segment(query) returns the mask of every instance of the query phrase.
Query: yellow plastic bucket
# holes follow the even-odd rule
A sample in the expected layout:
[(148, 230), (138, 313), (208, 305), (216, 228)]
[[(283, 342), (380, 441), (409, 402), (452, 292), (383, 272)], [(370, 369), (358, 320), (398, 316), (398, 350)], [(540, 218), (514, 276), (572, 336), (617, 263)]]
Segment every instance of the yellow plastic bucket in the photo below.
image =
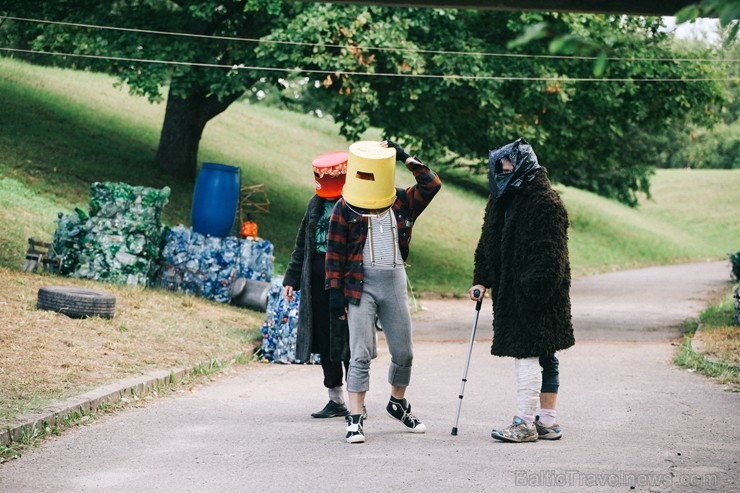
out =
[(360, 141), (350, 145), (347, 167), (347, 175), (342, 194), (346, 202), (353, 206), (365, 209), (381, 209), (389, 207), (396, 198), (395, 181), (395, 168), (396, 154), (395, 149), (383, 147), (376, 141)]

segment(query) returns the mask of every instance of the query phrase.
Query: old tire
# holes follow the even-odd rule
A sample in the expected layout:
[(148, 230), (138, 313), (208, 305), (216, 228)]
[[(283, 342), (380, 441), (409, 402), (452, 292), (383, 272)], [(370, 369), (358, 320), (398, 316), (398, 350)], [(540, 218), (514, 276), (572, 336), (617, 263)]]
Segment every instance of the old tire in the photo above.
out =
[(112, 294), (105, 291), (92, 290), (66, 286), (46, 286), (38, 290), (37, 308), (58, 312), (73, 318), (85, 318), (95, 316), (109, 319), (113, 317), (115, 313), (116, 297)]

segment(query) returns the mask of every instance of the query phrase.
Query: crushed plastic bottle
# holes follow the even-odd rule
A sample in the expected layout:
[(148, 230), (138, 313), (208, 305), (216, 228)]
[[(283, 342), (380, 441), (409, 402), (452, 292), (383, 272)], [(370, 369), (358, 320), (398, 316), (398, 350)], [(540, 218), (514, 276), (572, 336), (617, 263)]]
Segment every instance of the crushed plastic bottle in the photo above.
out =
[(296, 360), (296, 345), (298, 314), (300, 299), (300, 291), (294, 292), (294, 299), (291, 303), (283, 294), (283, 276), (277, 276), (273, 279), (269, 293), (265, 320), (261, 328), (261, 333), (263, 338), (260, 351), (263, 361), (282, 364), (321, 363), (318, 355), (312, 354), (307, 362)]

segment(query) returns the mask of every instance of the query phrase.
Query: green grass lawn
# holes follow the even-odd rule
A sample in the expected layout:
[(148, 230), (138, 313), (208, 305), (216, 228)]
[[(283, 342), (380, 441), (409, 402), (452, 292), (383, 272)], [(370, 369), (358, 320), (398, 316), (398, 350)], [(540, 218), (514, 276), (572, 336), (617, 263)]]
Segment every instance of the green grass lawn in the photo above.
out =
[(735, 313), (733, 294), (740, 284), (736, 284), (720, 299), (702, 312), (696, 322), (690, 322), (688, 331), (683, 340), (678, 346), (674, 359), (674, 363), (683, 368), (702, 373), (735, 392), (740, 392), (740, 326), (732, 324)]
[[(114, 86), (115, 80), (104, 75), (40, 67), (0, 58), (0, 197), (2, 228), (0, 232), (0, 265), (18, 269), (22, 263), (27, 236), (51, 239), (58, 212), (69, 212), (75, 205), (86, 211), (90, 183), (108, 180), (160, 188), (168, 185), (173, 190), (163, 218), (168, 225), (189, 224), (193, 184), (166, 177), (153, 166), (165, 104), (151, 104)], [(558, 185), (571, 217), (570, 246), (572, 267), (576, 275), (651, 265), (726, 258), (728, 253), (740, 250), (740, 222), (736, 204), (740, 204), (740, 170), (659, 170), (652, 182), (653, 197), (634, 209), (580, 190)], [(261, 235), (275, 244), (275, 272), (283, 272), (307, 201), (314, 191), (310, 162), (318, 153), (347, 148), (349, 143), (338, 135), (338, 126), (329, 120), (238, 102), (207, 125), (201, 144), (199, 160), (218, 162), (241, 167), (243, 185), (265, 184), (270, 202), (270, 214), (256, 216)], [(473, 253), (479, 236), (485, 200), (448, 182), (416, 225), (409, 263), (409, 276), (415, 291), (461, 295), (470, 285)], [(398, 185), (410, 185), (410, 173), (399, 167)], [(423, 148), (408, 150), (424, 159)], [(376, 130), (364, 138), (380, 139)]]

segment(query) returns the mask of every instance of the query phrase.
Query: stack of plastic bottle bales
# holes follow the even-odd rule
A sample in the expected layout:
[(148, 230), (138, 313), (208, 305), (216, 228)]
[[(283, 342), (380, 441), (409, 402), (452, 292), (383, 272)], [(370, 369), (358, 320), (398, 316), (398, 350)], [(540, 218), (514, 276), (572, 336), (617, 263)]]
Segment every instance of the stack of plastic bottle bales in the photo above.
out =
[(68, 214), (58, 213), (57, 226), (53, 240), (53, 246), (49, 251), (49, 258), (61, 258), (60, 274), (65, 275), (70, 275), (77, 268), (80, 252), (82, 248), (82, 237), (84, 237), (86, 224), (89, 219), (88, 215), (79, 208), (75, 208), (72, 213)]
[(131, 285), (148, 285), (156, 274), (165, 228), (161, 222), (162, 211), (170, 196), (170, 190), (167, 186), (161, 190), (122, 183), (103, 182), (93, 184), (90, 191), (91, 195), (89, 217), (77, 208), (71, 215), (60, 215), (54, 237), (54, 253), (62, 258), (62, 273), (75, 277)]
[(263, 361), (267, 362), (284, 364), (303, 363), (319, 363), (319, 355), (311, 355), (310, 361), (306, 362), (297, 360), (295, 355), (296, 345), (298, 310), (300, 299), (300, 291), (295, 292), (293, 302), (289, 302), (283, 295), (282, 276), (277, 276), (272, 282), (272, 286), (269, 293), (265, 321), (261, 329), (263, 339), (260, 351)]
[(273, 245), (268, 240), (246, 239), (235, 237), (222, 238), (202, 235), (182, 225), (178, 225), (169, 231), (162, 253), (163, 264), (158, 284), (167, 289), (184, 292), (223, 303), (229, 303), (231, 283), (238, 277), (269, 282), (272, 276), (273, 260)]

